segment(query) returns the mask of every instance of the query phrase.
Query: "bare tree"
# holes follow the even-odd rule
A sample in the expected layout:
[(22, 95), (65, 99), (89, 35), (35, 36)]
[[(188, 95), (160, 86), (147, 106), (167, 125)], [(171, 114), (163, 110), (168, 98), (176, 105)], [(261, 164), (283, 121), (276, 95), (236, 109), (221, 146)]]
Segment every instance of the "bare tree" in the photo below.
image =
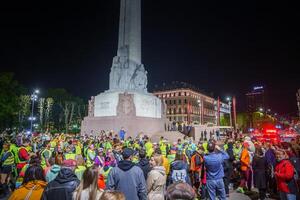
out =
[(74, 112), (76, 103), (72, 101), (66, 101), (62, 104), (60, 104), (60, 105), (63, 110), (64, 120), (65, 126), (65, 130), (67, 134), (69, 130), (69, 126), (73, 120)]
[(45, 118), (45, 126), (47, 130), (49, 127), (49, 123), (50, 117), (52, 110), (52, 109), (54, 102), (53, 98), (48, 98), (46, 99), (46, 103)]
[(38, 104), (38, 110), (39, 114), (40, 126), (43, 131), (44, 124), (44, 120), (45, 106), (45, 98), (40, 98)]

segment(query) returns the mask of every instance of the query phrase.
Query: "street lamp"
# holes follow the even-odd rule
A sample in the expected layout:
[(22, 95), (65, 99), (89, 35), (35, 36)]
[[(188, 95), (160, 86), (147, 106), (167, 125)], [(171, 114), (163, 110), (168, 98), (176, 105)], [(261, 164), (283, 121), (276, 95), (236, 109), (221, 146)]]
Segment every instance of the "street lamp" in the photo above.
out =
[(262, 112), (265, 110), (263, 108), (259, 108), (259, 111)]
[(231, 128), (232, 126), (232, 122), (231, 109), (231, 99), (232, 98), (228, 97), (225, 99), (228, 101), (229, 109), (230, 125)]
[(31, 116), (29, 117), (30, 123), (30, 133), (32, 133), (33, 121), (37, 120), (35, 119), (37, 118), (33, 116), (34, 108), (34, 104), (36, 100), (37, 102), (39, 91), (37, 88), (31, 95), (32, 105), (31, 112)]
[(199, 99), (198, 98), (197, 102), (199, 106), (199, 124), (202, 125), (202, 109), (201, 100)]

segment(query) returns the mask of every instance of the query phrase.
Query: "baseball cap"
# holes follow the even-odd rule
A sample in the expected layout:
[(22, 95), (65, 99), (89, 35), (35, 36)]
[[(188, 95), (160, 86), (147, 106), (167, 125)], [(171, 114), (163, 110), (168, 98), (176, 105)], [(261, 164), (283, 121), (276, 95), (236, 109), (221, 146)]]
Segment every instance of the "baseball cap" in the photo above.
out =
[(134, 150), (130, 148), (125, 148), (123, 151), (122, 155), (124, 159), (126, 159), (133, 155), (134, 154)]

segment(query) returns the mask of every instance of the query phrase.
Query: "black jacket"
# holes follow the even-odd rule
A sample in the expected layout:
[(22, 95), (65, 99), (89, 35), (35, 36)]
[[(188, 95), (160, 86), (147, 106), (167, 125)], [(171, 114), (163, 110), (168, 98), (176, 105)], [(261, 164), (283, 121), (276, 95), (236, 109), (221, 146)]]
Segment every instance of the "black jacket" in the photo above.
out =
[(142, 159), (141, 159), (137, 165), (138, 166), (142, 169), (145, 179), (146, 180), (147, 180), (148, 174), (151, 170), (150, 164), (148, 160), (149, 159), (144, 158)]
[(48, 184), (44, 191), (42, 196), (42, 200), (72, 200), (72, 196), (74, 191), (80, 183), (80, 182), (77, 177), (71, 169), (67, 168), (62, 168), (56, 178)]

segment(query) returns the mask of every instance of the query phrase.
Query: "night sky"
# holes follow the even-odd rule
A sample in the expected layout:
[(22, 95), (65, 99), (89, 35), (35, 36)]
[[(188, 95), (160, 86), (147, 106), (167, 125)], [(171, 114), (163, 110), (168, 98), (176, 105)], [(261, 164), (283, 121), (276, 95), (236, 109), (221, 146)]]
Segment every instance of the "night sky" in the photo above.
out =
[[(239, 110), (243, 110), (245, 103), (245, 93), (256, 85), (264, 85), (268, 88), (270, 108), (277, 112), (287, 114), (296, 114), (296, 91), (300, 86), (300, 50), (299, 12), (296, 6), (287, 1), (280, 1), (280, 3), (261, 1), (222, 1), (142, 0), (142, 52), (143, 62), (148, 72), (148, 88), (151, 92), (156, 85), (160, 86), (164, 83), (169, 83), (173, 81), (182, 81), (190, 83), (206, 91), (222, 98), (228, 95), (236, 95)], [(1, 2), (0, 9), (0, 71), (14, 71), (17, 79), (28, 88), (38, 87), (42, 90), (47, 88), (62, 87), (87, 100), (90, 96), (98, 94), (109, 88), (109, 74), (113, 57), (117, 51), (119, 4), (119, 0), (96, 1), (72, 1), (66, 2), (24, 1), (20, 2), (10, 1)]]

